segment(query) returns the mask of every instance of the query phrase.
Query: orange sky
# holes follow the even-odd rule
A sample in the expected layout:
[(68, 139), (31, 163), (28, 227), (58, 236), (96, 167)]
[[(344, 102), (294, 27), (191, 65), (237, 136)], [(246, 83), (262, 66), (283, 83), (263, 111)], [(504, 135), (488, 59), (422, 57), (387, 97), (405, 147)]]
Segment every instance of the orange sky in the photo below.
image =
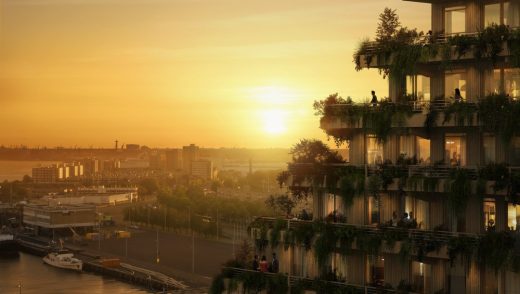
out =
[(207, 147), (289, 147), (302, 138), (325, 138), (312, 109), (312, 102), (335, 92), (361, 100), (365, 99), (373, 88), (381, 96), (387, 95), (387, 82), (374, 71), (355, 72), (351, 55), (360, 40), (374, 35), (378, 15), (386, 6), (396, 8), (404, 25), (427, 30), (430, 24), (430, 9), (429, 5), (392, 0), (1, 0), (0, 52), (0, 145), (60, 146), (112, 146), (114, 140), (157, 147), (176, 147), (191, 143)]

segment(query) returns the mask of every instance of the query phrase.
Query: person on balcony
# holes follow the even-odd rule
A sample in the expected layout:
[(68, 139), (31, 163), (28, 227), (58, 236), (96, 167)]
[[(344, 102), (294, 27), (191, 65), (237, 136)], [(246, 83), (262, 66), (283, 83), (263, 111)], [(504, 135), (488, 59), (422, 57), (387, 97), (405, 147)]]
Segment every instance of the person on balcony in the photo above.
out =
[(373, 107), (374, 105), (374, 107), (377, 106), (378, 102), (378, 100), (376, 94), (374, 90), (371, 91), (372, 97), (371, 103)]
[(454, 99), (456, 103), (461, 102), (462, 102), (463, 98), (461, 95), (460, 89), (458, 88), (455, 89), (455, 94)]
[(260, 270), (259, 265), (258, 259), (258, 255), (254, 255), (254, 259), (252, 265), (252, 269), (256, 271), (259, 271)]
[(276, 253), (274, 253), (272, 254), (273, 258), (269, 268), (269, 271), (273, 273), (278, 273), (279, 271), (279, 262), (277, 258)]
[(391, 222), (391, 226), (396, 227), (397, 227), (399, 221), (398, 216), (396, 211), (393, 211), (392, 216)]
[(259, 264), (259, 268), (261, 272), (268, 272), (268, 263), (265, 255), (263, 255)]

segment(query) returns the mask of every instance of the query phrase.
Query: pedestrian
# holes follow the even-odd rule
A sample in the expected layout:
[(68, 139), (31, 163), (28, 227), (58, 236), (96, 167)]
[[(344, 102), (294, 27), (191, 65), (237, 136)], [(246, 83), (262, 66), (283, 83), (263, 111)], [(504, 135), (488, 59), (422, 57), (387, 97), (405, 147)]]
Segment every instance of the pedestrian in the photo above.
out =
[(252, 265), (252, 269), (256, 271), (260, 270), (259, 269), (258, 255), (254, 255), (254, 259)]
[(268, 272), (268, 263), (266, 259), (266, 257), (267, 256), (263, 255), (259, 264), (259, 268), (261, 272)]
[(372, 97), (372, 98), (371, 102), (372, 106), (376, 106), (378, 102), (378, 100), (376, 94), (374, 90), (371, 91)]
[(279, 262), (277, 258), (276, 253), (274, 253), (272, 254), (273, 258), (271, 264), (271, 272), (274, 273), (278, 273), (279, 271)]

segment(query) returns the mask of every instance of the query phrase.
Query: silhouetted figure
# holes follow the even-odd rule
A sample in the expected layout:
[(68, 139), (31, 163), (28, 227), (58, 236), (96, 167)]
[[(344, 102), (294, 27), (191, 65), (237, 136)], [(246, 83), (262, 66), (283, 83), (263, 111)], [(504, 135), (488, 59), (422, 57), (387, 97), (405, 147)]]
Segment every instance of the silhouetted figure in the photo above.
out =
[(391, 222), (391, 226), (395, 227), (398, 225), (399, 219), (398, 221), (398, 216), (396, 212), (397, 211), (393, 211)]
[(270, 268), (271, 266), (270, 272), (274, 273), (278, 273), (279, 271), (279, 262), (276, 256), (276, 253), (274, 253), (272, 254), (273, 258)]
[(267, 256), (263, 255), (259, 264), (259, 268), (261, 272), (268, 272), (268, 263), (266, 259), (266, 257)]
[(254, 258), (252, 265), (252, 269), (257, 271), (259, 270), (259, 266), (258, 255), (255, 255)]
[(378, 100), (374, 90), (371, 91), (372, 97), (371, 104), (374, 106), (376, 106), (378, 102)]
[(398, 223), (398, 227), (405, 227), (407, 226), (409, 221), (408, 217), (408, 213), (405, 212), (402, 217), (399, 221)]
[(455, 90), (455, 97), (454, 95), (455, 102), (461, 102), (463, 100), (463, 96), (462, 98), (460, 90), (461, 89), (457, 88)]

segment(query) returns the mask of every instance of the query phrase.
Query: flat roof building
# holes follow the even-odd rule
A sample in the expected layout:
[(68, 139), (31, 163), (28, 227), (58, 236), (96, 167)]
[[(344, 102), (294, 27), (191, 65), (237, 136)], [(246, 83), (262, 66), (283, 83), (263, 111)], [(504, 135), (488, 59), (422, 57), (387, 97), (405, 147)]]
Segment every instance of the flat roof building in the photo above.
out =
[(96, 224), (96, 208), (92, 205), (64, 205), (56, 206), (44, 205), (28, 204), (23, 207), (23, 223), (40, 229), (54, 229), (67, 228), (94, 227)]

